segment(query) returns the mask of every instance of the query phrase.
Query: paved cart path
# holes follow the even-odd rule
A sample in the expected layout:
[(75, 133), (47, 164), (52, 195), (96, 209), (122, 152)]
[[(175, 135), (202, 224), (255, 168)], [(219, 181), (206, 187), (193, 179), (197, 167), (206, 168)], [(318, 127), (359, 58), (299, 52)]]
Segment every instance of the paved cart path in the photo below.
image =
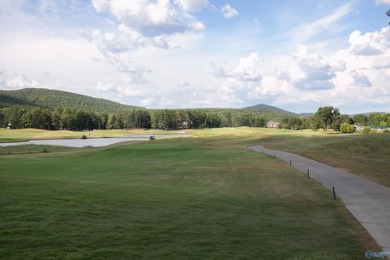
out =
[(388, 188), (358, 176), (345, 171), (295, 154), (268, 149), (261, 146), (249, 146), (247, 150), (268, 154), (274, 156), (292, 164), (292, 166), (306, 174), (309, 169), (310, 177), (314, 178), (331, 190), (334, 186), (338, 199), (342, 200), (346, 207), (367, 230), (370, 234), (386, 252), (390, 252), (390, 188)]

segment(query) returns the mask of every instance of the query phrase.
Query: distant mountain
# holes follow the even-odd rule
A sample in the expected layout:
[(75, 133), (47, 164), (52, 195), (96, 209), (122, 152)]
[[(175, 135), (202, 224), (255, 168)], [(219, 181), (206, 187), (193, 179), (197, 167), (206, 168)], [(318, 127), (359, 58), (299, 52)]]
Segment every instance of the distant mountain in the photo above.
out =
[(95, 98), (64, 91), (44, 89), (34, 88), (25, 88), (27, 89), (5, 91), (7, 90), (0, 90), (0, 108), (15, 106), (41, 107), (53, 109), (58, 108), (64, 108), (66, 107), (104, 113), (111, 113), (130, 108), (138, 108), (140, 107), (125, 105), (103, 99)]
[(384, 114), (388, 114), (388, 112), (366, 112), (362, 113), (354, 114), (349, 114), (350, 117), (352, 117), (359, 114), (362, 114), (366, 116), (371, 116), (369, 115), (378, 113), (382, 115)]
[(297, 115), (295, 113), (281, 109), (276, 107), (263, 104), (260, 104), (256, 105), (249, 107), (242, 108), (242, 110), (245, 110), (254, 112), (269, 113), (276, 114), (282, 116), (290, 116)]
[(297, 115), (305, 117), (310, 117), (314, 115), (314, 113), (300, 113)]

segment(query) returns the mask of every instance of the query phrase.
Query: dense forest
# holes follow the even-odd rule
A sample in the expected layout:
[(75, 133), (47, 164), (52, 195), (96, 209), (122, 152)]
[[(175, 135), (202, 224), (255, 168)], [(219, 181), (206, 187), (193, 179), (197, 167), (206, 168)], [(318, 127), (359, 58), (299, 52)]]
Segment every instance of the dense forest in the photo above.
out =
[(50, 109), (37, 107), (29, 108), (14, 106), (0, 109), (0, 127), (7, 127), (15, 129), (26, 128), (35, 128), (53, 130), (63, 129), (70, 130), (114, 129), (152, 128), (157, 129), (171, 130), (191, 128), (207, 128), (230, 127), (246, 126), (257, 127), (266, 127), (267, 119), (257, 112), (247, 112), (242, 110), (222, 109), (172, 109), (158, 110), (136, 109), (130, 109), (108, 114), (91, 112), (79, 109), (63, 108)]
[(35, 88), (27, 88), (25, 89), (8, 91), (0, 90), (0, 108), (5, 107), (9, 107), (17, 105), (21, 107), (31, 108), (32, 107), (40, 107), (52, 109), (69, 107), (91, 112), (108, 113), (113, 113), (131, 108), (138, 108), (134, 106), (125, 105), (107, 100), (72, 93), (63, 91)]
[(344, 132), (355, 132), (353, 125), (365, 126), (375, 128), (385, 128), (390, 127), (390, 113), (372, 113), (368, 115), (361, 114), (353, 116), (342, 115), (337, 108), (329, 107), (320, 107), (315, 114), (308, 116), (302, 116), (274, 107), (263, 104), (241, 109), (170, 109), (154, 110), (124, 105), (106, 100), (55, 90), (35, 89), (24, 89), (16, 91), (0, 91), (0, 127), (13, 129), (32, 128), (55, 130), (131, 129), (139, 128), (150, 129), (148, 128), (169, 130), (249, 126), (250, 127), (266, 127), (268, 121), (272, 120), (278, 122), (278, 128), (299, 130), (304, 129), (323, 129), (327, 130), (332, 129)]
[[(33, 128), (53, 130), (82, 130), (105, 129), (132, 129), (136, 128), (173, 130), (180, 129), (190, 129), (249, 126), (250, 127), (266, 127), (267, 122), (272, 118), (268, 118), (259, 112), (253, 112), (237, 109), (166, 109), (162, 110), (130, 109), (108, 114), (97, 112), (97, 113), (79, 109), (67, 108), (61, 108), (51, 109), (35, 107), (30, 108), (15, 106), (0, 109), (0, 127), (8, 127), (13, 129), (28, 128)], [(329, 129), (340, 130), (342, 124), (378, 127), (386, 128), (390, 126), (390, 114), (373, 113), (368, 116), (362, 114), (351, 117), (347, 115), (341, 115), (333, 110), (325, 110), (332, 107), (325, 107), (323, 112), (320, 107), (316, 114), (310, 117), (294, 116), (284, 116), (279, 121), (279, 128), (299, 130), (302, 129)]]

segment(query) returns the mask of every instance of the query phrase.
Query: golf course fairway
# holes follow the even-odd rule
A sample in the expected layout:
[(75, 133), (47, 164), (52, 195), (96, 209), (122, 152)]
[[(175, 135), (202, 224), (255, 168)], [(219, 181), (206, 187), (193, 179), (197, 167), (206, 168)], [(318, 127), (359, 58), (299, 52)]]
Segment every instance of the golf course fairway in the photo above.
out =
[(0, 259), (40, 258), (97, 258), (114, 259), (118, 258), (173, 259), (180, 258), (209, 259), (362, 259), (366, 251), (379, 251), (378, 246), (338, 200), (334, 201), (329, 191), (313, 179), (308, 179), (285, 163), (268, 155), (250, 152), (245, 149), (246, 144), (260, 142), (264, 133), (259, 130), (238, 129), (215, 131), (206, 130), (192, 133), (195, 137), (180, 138), (138, 143), (126, 143), (105, 148), (63, 151), (37, 154), (5, 155), (0, 156)]

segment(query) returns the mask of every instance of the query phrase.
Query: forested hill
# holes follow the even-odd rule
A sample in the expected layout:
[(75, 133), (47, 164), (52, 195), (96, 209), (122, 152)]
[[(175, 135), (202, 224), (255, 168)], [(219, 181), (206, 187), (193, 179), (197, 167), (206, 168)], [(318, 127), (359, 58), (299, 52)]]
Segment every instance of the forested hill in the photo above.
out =
[(272, 114), (272, 115), (281, 117), (288, 116), (297, 116), (297, 114), (272, 106), (267, 105), (263, 104), (260, 104), (249, 107), (243, 108), (241, 109), (253, 112), (259, 112), (265, 114)]
[(4, 91), (6, 90), (0, 90), (0, 108), (15, 106), (37, 107), (53, 109), (58, 108), (63, 108), (67, 107), (87, 111), (106, 113), (112, 113), (131, 108), (138, 108), (134, 106), (125, 105), (107, 100), (76, 94), (69, 92), (54, 90), (34, 88), (25, 88), (27, 89)]

